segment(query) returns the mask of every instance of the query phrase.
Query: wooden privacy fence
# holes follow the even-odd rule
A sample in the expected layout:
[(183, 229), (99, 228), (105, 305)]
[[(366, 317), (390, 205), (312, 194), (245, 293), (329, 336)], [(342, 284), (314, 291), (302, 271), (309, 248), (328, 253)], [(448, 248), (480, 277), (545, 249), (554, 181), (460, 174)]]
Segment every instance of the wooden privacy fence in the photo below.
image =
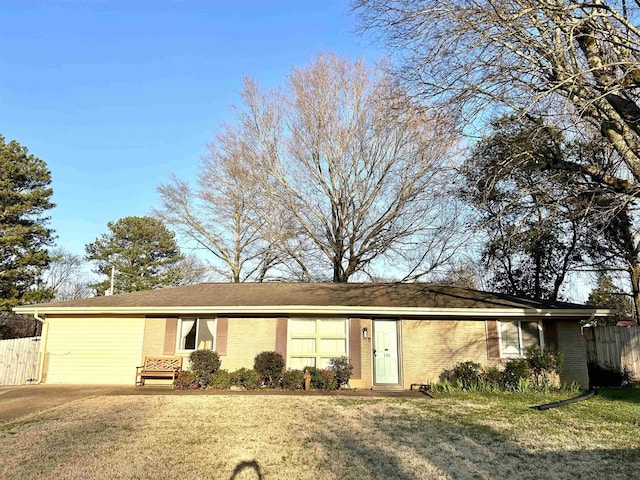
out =
[(4, 340), (0, 340), (0, 385), (22, 385), (36, 381), (40, 344), (40, 337), (23, 338)]
[(597, 326), (584, 328), (584, 337), (586, 342), (587, 356), (588, 361), (597, 363), (602, 366), (622, 370), (625, 366), (635, 378), (640, 378), (640, 326), (629, 327), (609, 326)]

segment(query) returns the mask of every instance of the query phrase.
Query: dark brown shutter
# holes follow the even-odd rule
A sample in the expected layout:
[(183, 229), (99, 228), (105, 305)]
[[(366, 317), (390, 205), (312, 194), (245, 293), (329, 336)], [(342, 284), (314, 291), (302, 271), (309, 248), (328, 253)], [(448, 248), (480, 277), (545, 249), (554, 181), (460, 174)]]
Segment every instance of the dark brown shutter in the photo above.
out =
[(178, 318), (167, 318), (165, 324), (165, 331), (164, 344), (163, 355), (174, 355), (175, 351), (177, 328)]
[(553, 321), (543, 321), (542, 323), (543, 329), (543, 333), (545, 345), (551, 345), (558, 346), (558, 332), (557, 323)]
[(351, 318), (349, 322), (350, 327), (349, 334), (349, 356), (350, 362), (353, 367), (351, 378), (356, 379), (361, 379), (361, 331), (360, 326), (361, 324), (360, 319)]
[(498, 332), (498, 326), (496, 320), (486, 320), (487, 344), (487, 354), (489, 359), (499, 359), (500, 357), (499, 341)]
[(223, 356), (227, 356), (227, 348), (228, 326), (228, 318), (219, 317), (217, 318), (216, 337), (216, 351), (219, 355)]
[(276, 325), (276, 334), (275, 351), (283, 356), (286, 363), (287, 351), (287, 332), (288, 318), (278, 318)]

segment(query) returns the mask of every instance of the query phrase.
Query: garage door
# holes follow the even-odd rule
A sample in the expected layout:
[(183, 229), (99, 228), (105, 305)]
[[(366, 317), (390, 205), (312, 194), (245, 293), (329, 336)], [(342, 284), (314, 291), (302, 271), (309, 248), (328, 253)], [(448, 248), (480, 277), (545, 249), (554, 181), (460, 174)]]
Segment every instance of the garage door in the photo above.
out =
[(144, 318), (52, 318), (49, 322), (49, 328), (46, 347), (47, 357), (46, 383), (81, 384), (133, 384), (135, 377), (135, 366), (140, 366), (144, 327)]

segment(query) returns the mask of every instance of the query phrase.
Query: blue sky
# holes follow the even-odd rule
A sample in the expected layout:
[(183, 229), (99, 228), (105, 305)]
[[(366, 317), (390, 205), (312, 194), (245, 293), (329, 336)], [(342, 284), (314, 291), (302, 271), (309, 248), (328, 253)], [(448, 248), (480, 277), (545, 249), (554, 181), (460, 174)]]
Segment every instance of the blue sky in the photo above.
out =
[(58, 244), (76, 253), (84, 253), (84, 246), (106, 231), (106, 223), (129, 215), (146, 215), (159, 201), (154, 189), (172, 173), (186, 179), (193, 179), (197, 165), (216, 129), (229, 117), (229, 105), (238, 103), (243, 76), (249, 75), (265, 86), (281, 83), (293, 67), (305, 65), (321, 52), (334, 52), (356, 59), (377, 60), (382, 54), (373, 44), (355, 33), (356, 18), (348, 13), (349, 0), (301, 1), (105, 1), (92, 0), (4, 1), (0, 2), (0, 132), (8, 140), (15, 139), (46, 162), (51, 171), (56, 207), (51, 213)]

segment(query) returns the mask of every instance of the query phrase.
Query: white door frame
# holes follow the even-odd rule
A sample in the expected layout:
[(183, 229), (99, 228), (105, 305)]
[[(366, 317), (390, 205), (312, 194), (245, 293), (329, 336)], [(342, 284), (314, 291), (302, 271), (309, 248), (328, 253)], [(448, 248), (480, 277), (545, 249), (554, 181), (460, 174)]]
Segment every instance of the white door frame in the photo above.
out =
[[(401, 358), (401, 344), (400, 340), (401, 336), (401, 323), (398, 319), (390, 318), (385, 318), (381, 319), (372, 319), (373, 333), (373, 346), (372, 351), (373, 359), (373, 385), (402, 385)], [(379, 381), (378, 378), (376, 363), (377, 364), (376, 358), (380, 354), (384, 355), (384, 352), (378, 352), (376, 349), (381, 347), (377, 343), (377, 326), (382, 326), (382, 324), (388, 324), (392, 322), (395, 326), (395, 337), (396, 376), (397, 374), (396, 381)], [(393, 358), (393, 351), (391, 354), (391, 358)]]

